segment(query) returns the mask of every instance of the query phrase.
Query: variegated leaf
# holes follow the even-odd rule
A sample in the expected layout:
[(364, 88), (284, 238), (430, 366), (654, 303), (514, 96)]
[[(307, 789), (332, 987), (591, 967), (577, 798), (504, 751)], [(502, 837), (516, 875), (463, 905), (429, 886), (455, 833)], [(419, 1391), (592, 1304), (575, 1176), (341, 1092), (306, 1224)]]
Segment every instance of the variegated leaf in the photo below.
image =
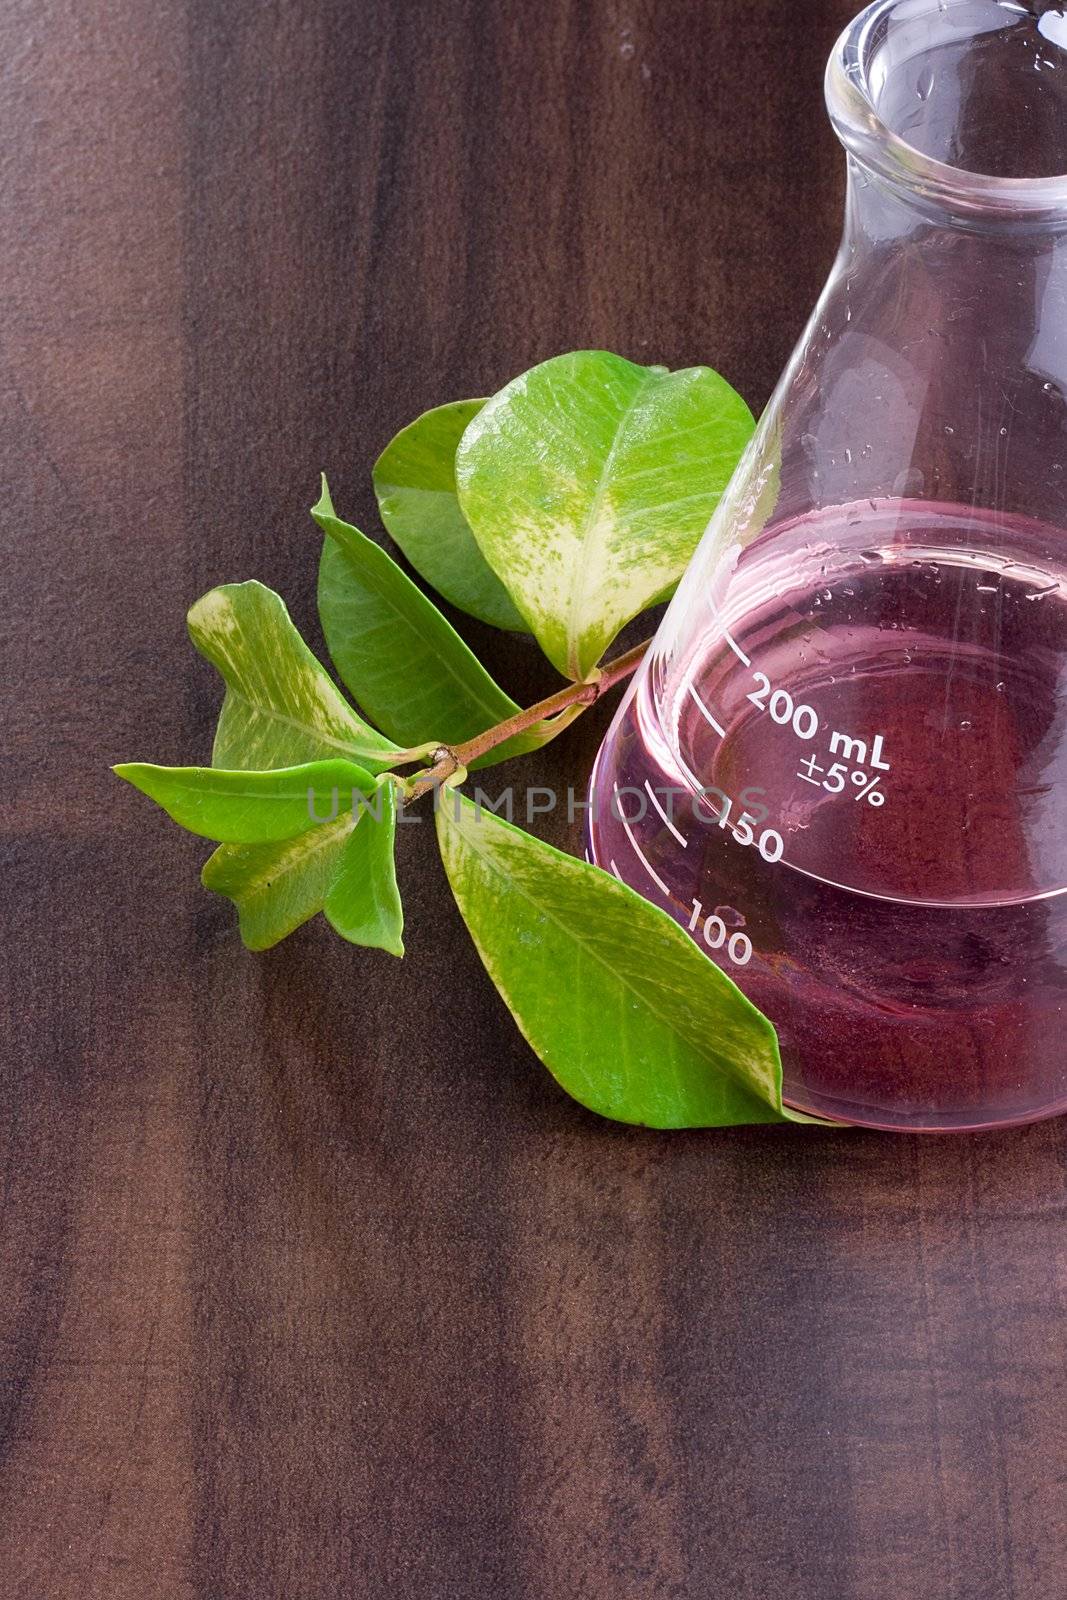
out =
[(222, 844), (208, 860), (201, 874), (204, 886), (233, 900), (238, 909), (242, 939), (251, 950), (269, 949), (324, 908), (334, 929), (353, 943), (377, 946), (401, 955), (400, 930), (402, 920), (392, 867), (395, 820), (395, 793), (391, 779), (384, 779), (365, 804), (343, 797), (335, 816), (295, 839), (247, 845)]
[(377, 772), (389, 766), (399, 747), (372, 727), (348, 705), (298, 633), (280, 596), (256, 581), (213, 588), (191, 608), (188, 618), (189, 633), (198, 650), (218, 668), (227, 686), (211, 759), (215, 767), (249, 770), (271, 769), (342, 756)]
[(456, 475), (461, 508), (489, 564), (501, 578), (550, 660), (575, 682), (592, 678), (606, 647), (628, 621), (672, 590), (688, 563), (752, 431), (753, 420), (744, 400), (714, 371), (701, 367), (675, 372), (639, 366), (607, 352), (587, 351), (553, 358), (519, 377), (488, 401), (467, 427), (457, 452)]

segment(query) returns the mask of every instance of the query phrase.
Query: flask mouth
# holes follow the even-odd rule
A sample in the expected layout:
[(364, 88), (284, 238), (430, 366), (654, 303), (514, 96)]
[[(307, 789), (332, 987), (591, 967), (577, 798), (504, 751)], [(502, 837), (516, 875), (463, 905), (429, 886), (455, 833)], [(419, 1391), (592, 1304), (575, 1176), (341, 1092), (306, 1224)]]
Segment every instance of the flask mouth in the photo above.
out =
[(862, 164), (931, 203), (964, 215), (1067, 221), (1067, 0), (876, 0), (844, 31), (831, 56), (826, 73), (826, 99), (831, 120), (844, 146)]

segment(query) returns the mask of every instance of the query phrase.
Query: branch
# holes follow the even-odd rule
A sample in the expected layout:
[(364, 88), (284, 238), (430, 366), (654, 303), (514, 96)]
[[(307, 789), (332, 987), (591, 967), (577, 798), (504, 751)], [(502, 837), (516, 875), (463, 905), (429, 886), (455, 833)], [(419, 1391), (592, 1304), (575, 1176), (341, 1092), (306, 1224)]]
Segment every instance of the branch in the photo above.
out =
[(594, 681), (569, 685), (530, 707), (517, 713), (469, 740), (452, 747), (443, 745), (434, 751), (434, 766), (415, 780), (407, 796), (408, 803), (440, 785), (462, 768), (469, 768), (472, 763), (496, 747), (540, 722), (558, 715), (575, 706), (585, 707), (593, 704), (610, 688), (633, 673), (640, 664), (652, 642), (648, 639), (600, 669), (600, 674)]

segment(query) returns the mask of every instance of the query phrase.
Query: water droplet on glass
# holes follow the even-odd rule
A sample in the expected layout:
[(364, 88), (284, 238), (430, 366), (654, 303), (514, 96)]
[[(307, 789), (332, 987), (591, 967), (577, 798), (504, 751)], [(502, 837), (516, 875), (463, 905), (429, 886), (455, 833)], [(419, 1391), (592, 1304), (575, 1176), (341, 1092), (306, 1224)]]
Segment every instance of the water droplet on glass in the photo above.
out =
[(852, 460), (852, 452), (850, 448), (846, 448), (845, 453), (845, 458), (846, 464), (851, 464)]
[(871, 564), (878, 564), (883, 561), (883, 557), (880, 552), (872, 550), (865, 550), (860, 553), (860, 559), (865, 562)]
[(1007, 437), (1008, 433), (1008, 429), (1006, 426), (1002, 426), (999, 431), (1001, 437)]
[(918, 99), (923, 102), (928, 100), (934, 85), (934, 73), (932, 68), (928, 67), (921, 72), (916, 84), (916, 94)]
[(960, 721), (960, 730), (967, 730), (971, 729), (973, 725), (970, 720), (965, 719)]
[(829, 602), (832, 598), (832, 591), (828, 588), (821, 591), (821, 598), (825, 601)]
[(944, 431), (947, 436), (951, 436), (954, 435), (954, 428), (950, 425), (945, 425)]
[(1000, 681), (996, 683), (996, 691), (1001, 694), (1005, 689), (1006, 685), (1004, 681)]
[(1051, 381), (1045, 381), (1042, 386), (1045, 392), (1050, 393), (1053, 391), (1054, 386)]

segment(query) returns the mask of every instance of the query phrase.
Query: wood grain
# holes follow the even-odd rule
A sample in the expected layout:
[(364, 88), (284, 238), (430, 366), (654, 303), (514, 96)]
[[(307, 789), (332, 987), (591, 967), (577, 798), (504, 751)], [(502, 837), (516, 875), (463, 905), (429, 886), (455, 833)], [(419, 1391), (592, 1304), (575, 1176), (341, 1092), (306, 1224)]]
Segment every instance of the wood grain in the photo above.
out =
[[(820, 69), (849, 3), (766, 0), (440, 0), (421, 6), (378, 0), (12, 0), (0, 13), (0, 266), (4, 497), (3, 1086), (0, 1470), (0, 1589), (25, 1600), (330, 1600), (344, 1596), (420, 1600), (766, 1600), (1047, 1600), (1065, 1590), (1065, 1125), (1059, 1121), (993, 1137), (930, 1140), (785, 1129), (667, 1137), (606, 1126), (562, 1099), (511, 1026), (454, 914), (427, 828), (404, 834), (408, 959), (353, 952), (315, 925), (263, 958), (242, 951), (229, 909), (197, 888), (200, 849), (108, 776), (113, 759), (192, 760), (208, 752), (218, 686), (184, 639), (184, 607), (213, 582), (255, 576), (283, 591), (313, 643), (316, 540), (306, 513), (322, 466), (346, 515), (374, 527), (368, 465), (394, 430), (429, 403), (489, 391), (539, 357), (599, 344), (644, 361), (715, 363), (759, 406), (800, 330), (836, 247), (842, 164), (820, 106)], [(532, 698), (552, 681), (527, 644), (467, 630), (513, 693)], [(603, 715), (530, 764), (530, 781), (564, 782), (589, 770)]]

